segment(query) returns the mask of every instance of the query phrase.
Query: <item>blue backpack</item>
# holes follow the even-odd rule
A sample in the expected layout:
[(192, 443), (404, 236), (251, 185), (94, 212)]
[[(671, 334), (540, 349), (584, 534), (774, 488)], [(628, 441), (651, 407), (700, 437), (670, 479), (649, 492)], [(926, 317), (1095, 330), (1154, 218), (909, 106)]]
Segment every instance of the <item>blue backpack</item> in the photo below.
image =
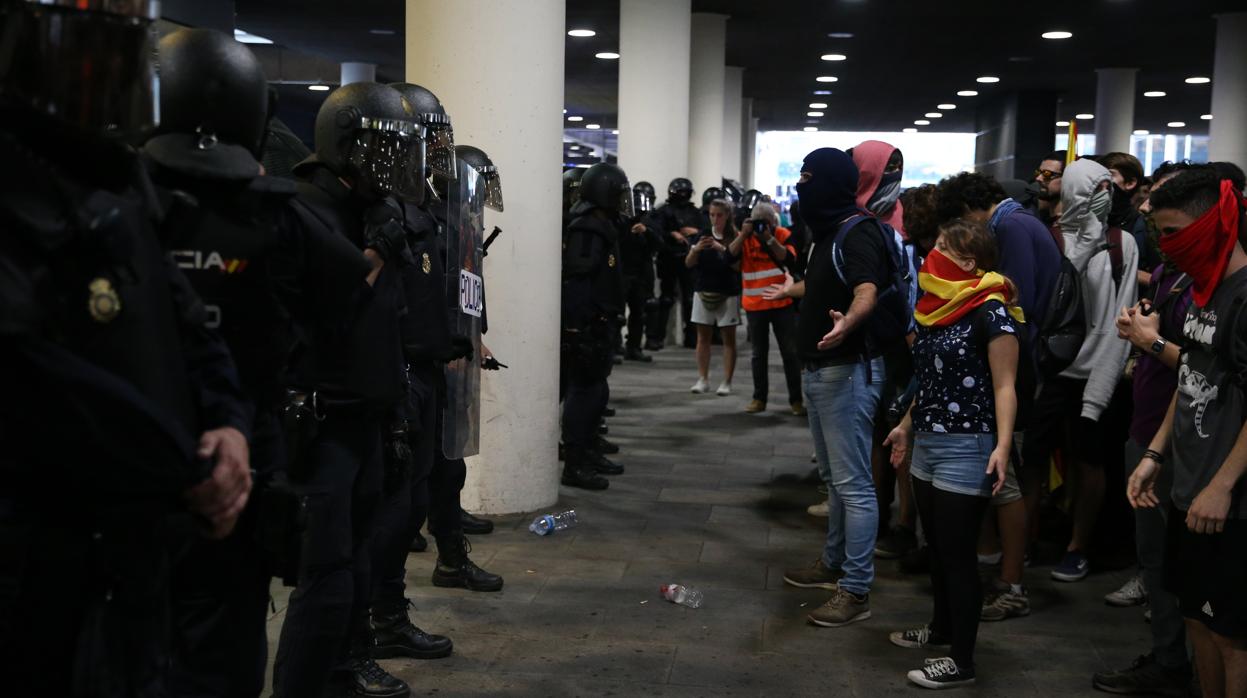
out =
[(918, 274), (912, 247), (905, 244), (903, 238), (892, 226), (868, 214), (859, 214), (843, 222), (832, 241), (832, 260), (837, 273), (842, 282), (848, 284), (843, 266), (843, 242), (846, 235), (861, 222), (870, 220), (884, 238), (887, 253), (888, 281), (887, 286), (878, 290), (876, 307), (867, 320), (864, 328), (867, 347), (872, 353), (880, 352), (903, 340), (915, 327), (914, 311), (918, 293)]

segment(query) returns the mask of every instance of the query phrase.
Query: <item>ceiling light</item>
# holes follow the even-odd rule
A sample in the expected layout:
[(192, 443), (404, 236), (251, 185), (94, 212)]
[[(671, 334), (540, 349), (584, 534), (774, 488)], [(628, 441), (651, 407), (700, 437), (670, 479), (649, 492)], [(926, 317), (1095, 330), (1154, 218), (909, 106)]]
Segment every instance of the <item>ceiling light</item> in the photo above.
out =
[(915, 120), (913, 123), (918, 126), (925, 126), (930, 125), (930, 121), (923, 119), (919, 120)]
[(1000, 78), (993, 76), (981, 76), (976, 78), (976, 82), (986, 84), (992, 84), (1000, 82)]
[(615, 129), (611, 131), (612, 135), (619, 135), (619, 130), (617, 129)]
[(252, 44), (273, 44), (272, 40), (256, 35), (251, 34), (245, 31), (238, 29), (234, 29), (234, 36), (235, 40), (241, 43)]
[(825, 83), (834, 83), (838, 81), (838, 78), (833, 76), (820, 76), (816, 78), (816, 82)]
[(930, 118), (942, 118), (943, 114), (940, 112), (929, 112), (924, 114), (925, 117)]
[(384, 36), (391, 36), (396, 34), (396, 31), (391, 29), (372, 29), (368, 32), (373, 35)]
[(1204, 120), (1208, 121), (1213, 120), (1213, 115), (1211, 114), (1205, 114), (1200, 116), (1201, 120)]
[(1167, 126), (1171, 128), (1183, 128), (1186, 126), (1185, 122), (1179, 121), (1174, 121), (1169, 123), (1168, 121)]
[(563, 114), (565, 114), (567, 113), (567, 109), (565, 107), (562, 111)]
[(949, 103), (940, 104), (936, 107), (941, 110), (955, 110), (957, 105)]
[(827, 103), (817, 102), (813, 102), (808, 105), (810, 109), (825, 109), (828, 105)]
[(574, 29), (567, 32), (569, 36), (580, 38), (592, 37), (596, 35), (596, 31), (589, 29)]
[(578, 151), (581, 147), (578, 145), (574, 144), (569, 146), (569, 150), (574, 151)]
[(600, 124), (592, 123), (588, 124), (586, 124), (585, 128), (592, 130), (597, 130), (601, 128)]
[(600, 52), (595, 54), (595, 57), (599, 59), (610, 60), (616, 60), (620, 58), (620, 54), (613, 52)]
[(1042, 38), (1052, 40), (1060, 40), (1072, 38), (1072, 33), (1068, 31), (1049, 31), (1041, 34)]
[(579, 122), (584, 120), (584, 116), (567, 116), (567, 120), (571, 122)]
[(810, 111), (806, 113), (808, 117), (821, 117), (825, 115), (823, 111)]
[(854, 34), (847, 32), (833, 32), (826, 35), (830, 38), (841, 39), (846, 39), (853, 38)]
[(902, 133), (917, 133), (918, 129), (910, 127), (907, 127), (902, 129)]
[(1089, 113), (1081, 113), (1075, 115), (1075, 118), (1079, 120), (1090, 120), (1094, 119), (1094, 115)]
[(1168, 94), (1163, 91), (1148, 91), (1143, 93), (1143, 97), (1153, 98), (1157, 98), (1164, 97)]
[(824, 96), (833, 94), (828, 90), (817, 90), (812, 93), (815, 95)]
[(1196, 76), (1194, 77), (1189, 77), (1185, 79), (1185, 83), (1190, 84), (1206, 84), (1211, 82), (1211, 78), (1200, 76)]
[(814, 132), (818, 131), (818, 128), (813, 126), (808, 126), (803, 128), (804, 133), (805, 132)]
[(1150, 135), (1150, 131), (1143, 129), (1133, 130), (1133, 135), (1140, 136), (1145, 136)]
[(1063, 121), (1058, 121), (1054, 124), (1058, 127), (1068, 127), (1070, 123), (1071, 122), (1067, 121), (1061, 120)]
[(821, 60), (825, 61), (834, 62), (844, 61), (847, 60), (847, 56), (842, 54), (836, 54), (825, 54), (821, 56)]
[(327, 85), (313, 84), (315, 85), (309, 85), (308, 88), (311, 91), (329, 91), (330, 87)]
[(963, 90), (956, 92), (957, 96), (966, 97), (973, 97), (978, 96), (978, 92), (973, 90)]

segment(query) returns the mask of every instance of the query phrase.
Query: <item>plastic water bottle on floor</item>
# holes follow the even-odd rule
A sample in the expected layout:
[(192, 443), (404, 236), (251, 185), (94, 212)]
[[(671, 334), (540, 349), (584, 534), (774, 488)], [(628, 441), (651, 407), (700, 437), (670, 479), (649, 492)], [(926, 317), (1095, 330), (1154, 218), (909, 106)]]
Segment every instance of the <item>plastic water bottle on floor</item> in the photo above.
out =
[(545, 515), (537, 517), (529, 526), (530, 531), (538, 535), (544, 536), (556, 531), (560, 531), (576, 525), (578, 520), (575, 510), (570, 510), (565, 512)]
[(701, 607), (703, 600), (703, 596), (702, 592), (696, 589), (676, 584), (671, 584), (660, 587), (660, 592), (664, 598), (674, 603), (695, 609)]

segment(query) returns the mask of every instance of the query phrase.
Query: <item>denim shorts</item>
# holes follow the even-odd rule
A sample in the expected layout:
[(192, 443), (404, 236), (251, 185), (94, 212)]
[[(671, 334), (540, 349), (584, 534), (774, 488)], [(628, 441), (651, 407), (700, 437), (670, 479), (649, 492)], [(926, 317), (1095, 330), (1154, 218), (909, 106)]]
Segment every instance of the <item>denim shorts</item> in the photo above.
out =
[(931, 483), (935, 488), (952, 493), (976, 496), (991, 497), (995, 478), (986, 473), (988, 462), (996, 444), (996, 436), (992, 434), (960, 434), (916, 432), (913, 456), (910, 472), (911, 476)]

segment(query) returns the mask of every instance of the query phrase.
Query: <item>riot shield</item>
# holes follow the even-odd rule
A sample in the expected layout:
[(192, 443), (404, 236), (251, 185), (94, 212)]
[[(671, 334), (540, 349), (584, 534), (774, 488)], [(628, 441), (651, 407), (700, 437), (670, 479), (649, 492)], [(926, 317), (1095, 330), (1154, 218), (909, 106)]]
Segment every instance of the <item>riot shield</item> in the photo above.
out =
[(479, 453), (480, 397), (480, 339), (484, 304), (482, 270), (483, 248), (483, 213), (486, 194), (485, 182), (472, 167), (463, 161), (457, 161), (458, 179), (450, 182), (446, 231), (446, 272), (448, 309), (452, 334), (470, 339), (474, 351), (471, 358), (459, 359), (448, 364), (445, 369), (446, 387), (442, 441), (443, 454), (451, 460)]

